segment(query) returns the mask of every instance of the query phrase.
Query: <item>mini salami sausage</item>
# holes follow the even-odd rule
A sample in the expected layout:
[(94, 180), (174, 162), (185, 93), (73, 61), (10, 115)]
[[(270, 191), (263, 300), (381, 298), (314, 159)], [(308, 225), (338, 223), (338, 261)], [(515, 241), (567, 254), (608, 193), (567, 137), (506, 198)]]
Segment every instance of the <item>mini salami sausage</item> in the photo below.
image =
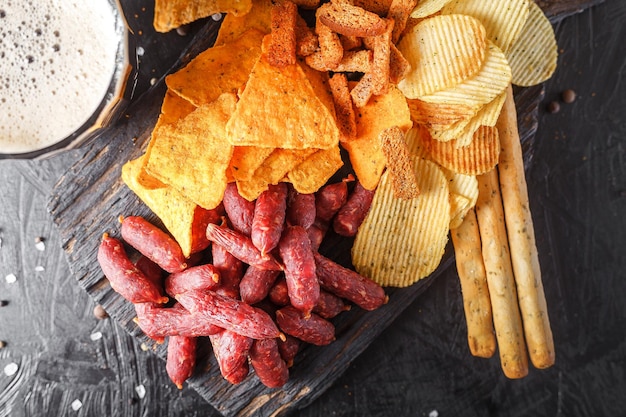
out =
[(157, 264), (142, 254), (135, 263), (136, 267), (152, 282), (159, 288), (163, 287), (163, 283), (164, 271)]
[(312, 311), (317, 314), (323, 318), (328, 319), (332, 318), (336, 316), (340, 313), (344, 311), (348, 311), (350, 308), (341, 298), (329, 292), (324, 290), (320, 290), (320, 296), (318, 302)]
[[(320, 288), (320, 295), (317, 304), (311, 311), (327, 319), (334, 317), (344, 311), (350, 310), (350, 306), (344, 302), (344, 300), (337, 296)], [(291, 304), (288, 293), (287, 284), (284, 278), (279, 278), (269, 291), (268, 298), (273, 304), (280, 307)]]
[(261, 339), (253, 342), (249, 355), (251, 365), (260, 381), (266, 386), (270, 388), (277, 388), (282, 386), (289, 380), (289, 371), (286, 363), (281, 356), (276, 339)]
[(222, 376), (228, 381), (233, 384), (239, 384), (245, 379), (249, 372), (248, 358), (249, 352), (253, 342), (253, 339), (238, 334), (228, 330), (223, 330), (222, 332), (209, 336), (212, 345), (213, 351), (219, 366)]
[(287, 285), (286, 281), (284, 277), (279, 277), (274, 284), (270, 290), (268, 296), (270, 300), (274, 305), (279, 306), (285, 306), (290, 304)]
[(316, 217), (315, 196), (314, 194), (305, 194), (297, 192), (291, 185), (288, 189), (287, 210), (287, 223), (291, 225), (297, 225), (307, 229), (312, 225)]
[(348, 189), (346, 180), (337, 183), (329, 184), (323, 187), (315, 193), (316, 203), (316, 218), (326, 222), (330, 222), (339, 209), (346, 203), (348, 194)]
[(123, 297), (132, 303), (141, 303), (150, 302), (158, 304), (167, 303), (169, 299), (163, 294), (162, 289), (144, 275), (139, 268), (132, 263), (128, 257), (121, 241), (106, 234), (104, 234), (98, 250), (97, 258), (102, 271), (109, 281), (112, 288)]
[(168, 338), (166, 365), (166, 371), (171, 380), (179, 389), (183, 389), (183, 383), (192, 376), (196, 363), (197, 341), (196, 337), (174, 336)]
[(305, 317), (302, 311), (292, 306), (287, 306), (280, 309), (276, 312), (276, 320), (281, 330), (285, 333), (305, 342), (319, 346), (326, 345), (335, 340), (335, 328), (331, 322), (312, 312), (309, 317)]
[(287, 186), (284, 182), (275, 185), (270, 184), (267, 189), (259, 195), (256, 201), (251, 233), (251, 239), (255, 247), (259, 249), (263, 255), (268, 253), (274, 249), (278, 244), (281, 237), (286, 213)]
[(211, 264), (206, 264), (192, 267), (180, 272), (171, 274), (165, 279), (165, 289), (166, 293), (173, 297), (177, 294), (188, 291), (208, 290), (212, 290), (216, 288), (220, 282), (220, 275), (216, 267)]
[(156, 226), (139, 216), (129, 216), (121, 219), (121, 234), (124, 241), (157, 264), (163, 269), (170, 273), (182, 271), (187, 267), (186, 260), (181, 248), (178, 244), (172, 237)]
[(273, 338), (282, 336), (271, 317), (264, 311), (232, 298), (224, 296), (212, 291), (205, 291), (201, 293), (197, 292), (188, 292), (177, 295), (177, 300), (187, 309), (193, 314), (197, 314), (201, 319), (220, 327), (254, 339)]
[(356, 235), (358, 229), (364, 220), (371, 206), (375, 191), (366, 189), (357, 181), (353, 190), (345, 204), (340, 208), (333, 221), (333, 227), (335, 232), (340, 235), (348, 237), (352, 237)]
[(255, 203), (254, 201), (248, 201), (239, 194), (236, 183), (229, 183), (225, 190), (223, 198), (223, 204), (226, 214), (232, 225), (233, 229), (247, 236), (250, 236), (252, 227), (252, 223), (254, 215)]
[(319, 219), (316, 219), (313, 224), (307, 229), (307, 233), (311, 242), (311, 246), (314, 251), (318, 250), (329, 228), (329, 222), (325, 222)]
[(317, 277), (314, 257), (309, 238), (305, 229), (300, 226), (288, 226), (279, 243), (279, 252), (283, 262), (286, 281), (290, 300), (292, 305), (304, 312), (305, 316), (309, 314), (316, 305), (319, 299), (320, 287)]
[(388, 299), (382, 287), (370, 279), (363, 276), (354, 271), (344, 267), (323, 256), (318, 253), (314, 253), (317, 276), (321, 287), (330, 292), (342, 298), (349, 300), (365, 310), (373, 310), (386, 303)]
[(219, 293), (228, 295), (234, 298), (239, 298), (239, 288), (240, 282), (244, 273), (244, 263), (231, 254), (223, 246), (214, 243), (211, 248), (213, 265), (220, 275), (220, 288), (216, 291)]
[(137, 323), (142, 331), (149, 337), (158, 342), (163, 342), (166, 337), (171, 336), (185, 336), (189, 337), (208, 336), (224, 330), (220, 327), (202, 320), (198, 315), (191, 313), (177, 302), (171, 307), (166, 308), (158, 307), (152, 303), (139, 303), (134, 305), (137, 316)]
[(281, 356), (287, 365), (287, 367), (291, 367), (293, 364), (296, 355), (300, 348), (301, 343), (300, 340), (290, 335), (286, 335), (285, 340), (278, 339), (277, 342), (279, 351)]
[(212, 242), (222, 246), (227, 251), (243, 262), (261, 269), (278, 270), (282, 270), (281, 266), (271, 254), (261, 254), (260, 250), (254, 246), (251, 239), (240, 233), (226, 227), (218, 226), (213, 224), (209, 224), (206, 232), (208, 237)]
[(248, 304), (255, 304), (266, 298), (271, 287), (272, 287), (280, 273), (280, 271), (272, 270), (262, 270), (250, 265), (244, 274), (239, 287), (241, 300)]
[[(191, 242), (190, 253), (188, 257), (200, 252), (207, 248), (210, 244), (210, 242), (206, 237), (205, 231), (208, 224), (211, 223), (219, 224), (225, 214), (223, 203), (220, 203), (216, 208), (209, 210), (203, 208), (199, 206), (196, 207), (191, 226)], [(188, 266), (193, 265), (188, 262)]]

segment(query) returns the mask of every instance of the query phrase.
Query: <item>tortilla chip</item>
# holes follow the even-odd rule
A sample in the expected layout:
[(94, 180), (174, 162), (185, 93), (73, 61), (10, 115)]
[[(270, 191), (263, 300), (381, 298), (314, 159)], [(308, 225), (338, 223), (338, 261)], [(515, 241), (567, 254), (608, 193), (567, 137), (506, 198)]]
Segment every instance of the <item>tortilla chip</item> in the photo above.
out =
[(234, 149), (230, 164), (233, 177), (236, 181), (247, 181), (251, 179), (256, 171), (267, 157), (273, 152), (274, 148), (264, 147), (242, 146), (236, 146)]
[[(197, 108), (195, 106), (171, 90), (167, 88), (163, 101), (160, 114), (154, 129), (164, 125), (174, 124)], [(146, 172), (145, 167), (148, 157), (142, 159), (143, 163), (137, 175), (136, 179), (142, 186), (150, 189), (163, 187), (165, 184)], [(149, 155), (152, 148), (153, 142), (149, 141), (144, 155)]]
[(231, 13), (236, 16), (240, 16), (249, 12), (252, 6), (252, 0), (207, 0), (201, 1), (179, 0), (155, 0), (153, 25), (157, 32), (166, 32), (199, 19), (207, 17), (217, 13)]
[(245, 32), (238, 38), (230, 43), (210, 48), (201, 53), (182, 69), (166, 77), (167, 86), (182, 97), (197, 106), (212, 102), (223, 93), (236, 93), (241, 86), (245, 84), (255, 63), (261, 54), (261, 44), (264, 34), (256, 29), (252, 29)]
[(231, 159), (233, 149), (226, 139), (225, 126), (236, 105), (236, 98), (234, 94), (226, 93), (213, 102), (199, 107), (175, 125), (166, 125), (153, 132), (153, 144), (146, 169), (154, 177), (175, 188), (197, 204), (206, 209), (213, 209), (221, 202), (227, 182), (226, 171)]
[(239, 16), (232, 14), (227, 14), (224, 18), (220, 27), (215, 44), (216, 46), (231, 42), (236, 39), (242, 34), (249, 29), (256, 29), (266, 34), (271, 33), (271, 0), (252, 0), (252, 7), (249, 13)]
[(334, 145), (332, 148), (318, 150), (310, 156), (287, 174), (288, 181), (292, 183), (294, 189), (300, 193), (307, 194), (313, 193), (320, 189), (343, 165), (339, 147)]
[(145, 187), (138, 181), (146, 156), (144, 155), (139, 158), (128, 162), (122, 167), (122, 180), (161, 220), (169, 232), (177, 241), (186, 257), (193, 253), (200, 251), (208, 247), (209, 243), (205, 233), (207, 224), (214, 220), (214, 213), (200, 207), (185, 197), (175, 189), (166, 185), (162, 187), (150, 189)]
[[(271, 66), (262, 56), (255, 65), (244, 90), (241, 95), (235, 111), (227, 125), (228, 138), (234, 146), (253, 146), (292, 149), (319, 148), (328, 148), (338, 143), (340, 134), (339, 129), (336, 123), (332, 98), (326, 88), (313, 88), (321, 84), (326, 86), (321, 79), (328, 75), (310, 70), (309, 77), (299, 63), (279, 68)], [(308, 78), (317, 76), (317, 80)]]
[(270, 184), (274, 185), (279, 183), (287, 174), (290, 171), (302, 162), (309, 156), (317, 151), (317, 149), (311, 148), (300, 150), (295, 150), (276, 148), (272, 152), (255, 171), (249, 180), (245, 181), (238, 181), (237, 184), (240, 195), (250, 201), (254, 200), (264, 191), (268, 188)]
[(397, 126), (405, 133), (412, 125), (409, 109), (404, 96), (397, 87), (390, 84), (388, 94), (372, 97), (367, 105), (356, 109), (357, 134), (356, 139), (342, 142), (342, 146), (348, 151), (351, 163), (357, 177), (365, 189), (375, 189), (386, 165), (386, 158), (381, 149), (379, 137), (380, 133), (386, 129)]

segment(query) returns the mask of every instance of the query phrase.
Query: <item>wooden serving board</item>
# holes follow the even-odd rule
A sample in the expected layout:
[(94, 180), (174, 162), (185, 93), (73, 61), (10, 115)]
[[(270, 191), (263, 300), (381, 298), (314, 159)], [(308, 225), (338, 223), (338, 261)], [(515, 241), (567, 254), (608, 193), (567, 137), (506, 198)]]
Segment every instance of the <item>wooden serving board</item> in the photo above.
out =
[[(63, 247), (66, 252), (70, 267), (79, 285), (115, 319), (129, 333), (148, 345), (153, 344), (132, 321), (135, 316), (133, 306), (112, 290), (100, 269), (96, 259), (98, 245), (104, 231), (119, 237), (118, 215), (141, 215), (158, 223), (154, 215), (123, 183), (120, 178), (122, 164), (141, 155), (160, 112), (161, 104), (166, 88), (162, 79), (127, 110), (126, 116), (116, 124), (102, 130), (100, 134), (82, 148), (77, 161), (58, 181), (49, 200), (48, 209), (59, 230)], [(431, 276), (405, 289), (387, 289), (390, 302), (376, 311), (367, 312), (355, 307), (334, 319), (337, 339), (332, 344), (322, 347), (307, 346), (298, 354), (291, 370), (289, 382), (282, 389), (269, 389), (262, 385), (253, 373), (241, 384), (234, 386), (223, 379), (208, 344), (202, 345), (198, 371), (189, 381), (189, 385), (225, 416), (264, 416), (275, 415), (307, 405), (331, 385), (346, 369), (349, 365), (411, 302), (415, 300), (442, 271), (453, 264), (453, 256), (449, 248), (440, 266)], [(537, 107), (543, 98), (543, 90), (540, 86), (515, 91), (526, 164), (531, 164), (534, 135), (537, 127)], [(351, 240), (331, 234), (320, 248), (320, 252), (345, 266), (350, 266), (350, 254)], [(219, 24), (210, 22), (197, 35), (189, 50), (182, 55), (177, 67), (182, 67), (194, 56), (213, 44)], [(550, 17), (554, 20), (600, 1), (569, 2), (570, 7), (554, 9), (559, 12)], [(159, 345), (154, 348), (159, 357), (165, 358), (165, 345)], [(543, 2), (548, 15), (550, 8), (564, 2)]]

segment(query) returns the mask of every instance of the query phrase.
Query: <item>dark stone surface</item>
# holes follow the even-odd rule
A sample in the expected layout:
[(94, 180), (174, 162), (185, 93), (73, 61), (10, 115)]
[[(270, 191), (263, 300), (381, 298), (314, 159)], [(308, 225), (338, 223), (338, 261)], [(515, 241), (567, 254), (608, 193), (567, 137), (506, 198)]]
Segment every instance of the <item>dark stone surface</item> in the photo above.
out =
[[(503, 377), (498, 359), (471, 358), (467, 347), (460, 289), (454, 268), (449, 268), (356, 358), (325, 392), (303, 409), (290, 415), (313, 416), (556, 416), (622, 416), (626, 407), (626, 336), (625, 226), (626, 200), (625, 148), (626, 130), (626, 88), (624, 84), (626, 4), (619, 0), (608, 0), (603, 4), (565, 19), (554, 19), (561, 53), (556, 75), (545, 84), (545, 99), (539, 110), (539, 121), (529, 164), (529, 189), (548, 303), (557, 352), (557, 365), (547, 370), (532, 370), (524, 380), (510, 381)], [(12, 377), (0, 372), (0, 416), (103, 416), (216, 416), (220, 415), (193, 388), (176, 389), (167, 378), (163, 361), (124, 329), (126, 324), (110, 319), (99, 320), (93, 316), (94, 301), (78, 284), (68, 265), (59, 235), (46, 209), (52, 188), (69, 167), (82, 157), (83, 150), (74, 150), (44, 161), (0, 161), (0, 299), (9, 301), (0, 310), (0, 339), (7, 343), (0, 351), (0, 369), (13, 362), (19, 367)], [(150, 12), (148, 2), (131, 2), (137, 9), (126, 16), (144, 49), (134, 96), (135, 101), (150, 87), (150, 78), (161, 78), (173, 64), (193, 33), (183, 38), (175, 33), (156, 35), (141, 23)], [(561, 105), (561, 112), (549, 115), (544, 106), (570, 87), (578, 93), (575, 103)], [(44, 237), (45, 251), (35, 248), (35, 239)], [(83, 407), (74, 412), (71, 403), (79, 399)], [(8, 283), (4, 277), (14, 273), (17, 282)]]

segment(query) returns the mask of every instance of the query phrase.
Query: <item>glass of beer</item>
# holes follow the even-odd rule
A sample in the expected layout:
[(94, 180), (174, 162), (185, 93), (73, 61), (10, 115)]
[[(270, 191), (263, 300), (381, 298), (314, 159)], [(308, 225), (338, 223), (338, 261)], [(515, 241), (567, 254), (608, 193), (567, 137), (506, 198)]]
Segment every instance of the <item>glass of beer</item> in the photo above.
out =
[(82, 144), (100, 128), (115, 120), (124, 111), (124, 95), (131, 70), (128, 53), (128, 32), (121, 8), (116, 0), (5, 0), (0, 3), (0, 158), (39, 158)]

